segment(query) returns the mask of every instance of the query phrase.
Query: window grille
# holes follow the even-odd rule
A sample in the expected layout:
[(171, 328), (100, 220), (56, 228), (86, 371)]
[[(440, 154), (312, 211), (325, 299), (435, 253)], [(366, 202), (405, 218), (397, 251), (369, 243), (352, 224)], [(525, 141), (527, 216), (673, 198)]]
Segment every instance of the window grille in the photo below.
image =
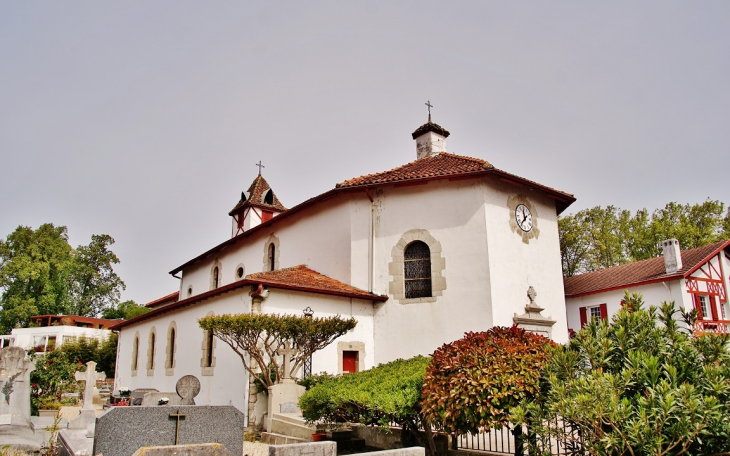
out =
[(424, 242), (416, 241), (408, 245), (404, 252), (404, 265), (405, 293), (406, 299), (411, 298), (432, 297), (430, 249)]

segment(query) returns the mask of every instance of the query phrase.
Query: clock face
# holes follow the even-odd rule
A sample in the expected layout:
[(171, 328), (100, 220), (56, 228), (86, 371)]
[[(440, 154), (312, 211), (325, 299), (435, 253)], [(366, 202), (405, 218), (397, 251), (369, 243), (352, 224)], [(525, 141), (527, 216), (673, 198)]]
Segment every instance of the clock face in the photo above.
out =
[(516, 205), (515, 214), (515, 219), (520, 229), (525, 232), (529, 232), (533, 226), (533, 222), (532, 215), (530, 211), (527, 206), (523, 204)]

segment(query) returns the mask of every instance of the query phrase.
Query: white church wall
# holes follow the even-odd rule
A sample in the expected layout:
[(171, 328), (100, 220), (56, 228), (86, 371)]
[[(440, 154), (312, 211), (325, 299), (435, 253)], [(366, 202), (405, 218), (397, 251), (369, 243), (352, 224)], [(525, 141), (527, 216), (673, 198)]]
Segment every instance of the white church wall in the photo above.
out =
[[(489, 245), (489, 266), (492, 283), (496, 285), (491, 288), (492, 308), (494, 325), (505, 326), (513, 326), (514, 313), (523, 314), (525, 305), (530, 302), (526, 294), (531, 285), (537, 293), (536, 303), (545, 309), (541, 315), (557, 320), (552, 329), (552, 338), (557, 342), (564, 342), (568, 340), (568, 336), (565, 313), (565, 301), (563, 285), (556, 209), (554, 200), (539, 192), (490, 178), (484, 188), (484, 197), (486, 201), (486, 210), (487, 238), (483, 241)], [(522, 231), (518, 227), (516, 233), (510, 227), (510, 221), (514, 216), (514, 209), (508, 206), (508, 198), (519, 194), (525, 195), (534, 208), (533, 218), (539, 231), (537, 238), (529, 239), (528, 243), (523, 242)]]
[(370, 201), (364, 191), (351, 194), (349, 203), (350, 209), (350, 237), (351, 241), (350, 266), (350, 273), (349, 284), (362, 290), (371, 291), (372, 286), (370, 276), (370, 247), (372, 225), (371, 216), (372, 206)]
[[(186, 308), (180, 309), (162, 316), (125, 327), (121, 331), (119, 339), (115, 384), (115, 390), (123, 386), (131, 389), (142, 388), (155, 388), (163, 392), (174, 392), (177, 380), (184, 375), (194, 375), (201, 381), (201, 393), (196, 399), (197, 405), (233, 405), (246, 414), (248, 377), (239, 357), (224, 343), (216, 339), (214, 349), (215, 363), (212, 376), (202, 374), (203, 342), (204, 333), (197, 323), (197, 319), (206, 316), (210, 311), (216, 314), (250, 312), (248, 286), (243, 288)], [(167, 353), (167, 340), (168, 328), (173, 320), (177, 328), (175, 366), (171, 376), (165, 367)], [(147, 370), (149, 333), (155, 327), (156, 342), (154, 375), (148, 376)], [(132, 376), (132, 355), (135, 335), (138, 331), (140, 339), (137, 375)]]
[(280, 221), (267, 229), (255, 233), (238, 241), (236, 245), (230, 246), (188, 267), (183, 271), (181, 283), (181, 300), (188, 297), (187, 289), (192, 286), (194, 296), (210, 290), (212, 269), (215, 263), (220, 263), (219, 278), (219, 287), (238, 280), (236, 273), (238, 266), (243, 265), (245, 275), (264, 271), (267, 245), (272, 234), (278, 239), (279, 245), (277, 251), (278, 269), (305, 264), (316, 271), (346, 283), (350, 283), (350, 225), (349, 202), (347, 198), (337, 198), (322, 203), (302, 214), (296, 214)]
[[(428, 355), (442, 344), (461, 338), (465, 331), (486, 330), (492, 326), (489, 296), (489, 276), (487, 266), (487, 250), (483, 193), (479, 179), (456, 181), (434, 181), (424, 185), (408, 187), (391, 187), (375, 192), (374, 293), (390, 295), (390, 300), (378, 306), (375, 317), (376, 364), (419, 354)], [(389, 268), (393, 260), (393, 249), (407, 231), (423, 229), (441, 245), (444, 267), (442, 273), (446, 287), (430, 302), (417, 302), (395, 299), (389, 288), (393, 277)]]
[(270, 289), (269, 297), (262, 302), (262, 312), (267, 313), (303, 315), (302, 311), (309, 306), (314, 312), (314, 317), (328, 317), (339, 315), (346, 318), (353, 317), (358, 321), (357, 326), (346, 334), (336, 339), (333, 343), (313, 355), (312, 373), (326, 372), (333, 374), (339, 374), (338, 342), (356, 342), (363, 343), (365, 347), (363, 358), (359, 360), (360, 364), (360, 370), (368, 369), (374, 366), (373, 312), (373, 305), (372, 301), (343, 297), (309, 293), (296, 292), (279, 289)]
[(573, 298), (566, 298), (566, 308), (568, 328), (578, 332), (581, 328), (580, 319), (580, 308), (598, 306), (605, 303), (607, 308), (607, 314), (609, 319), (619, 311), (626, 289), (631, 293), (637, 292), (642, 295), (646, 306), (659, 306), (662, 301), (675, 301), (678, 307), (682, 306), (686, 307), (689, 301), (685, 300), (686, 293), (683, 280), (679, 279), (668, 282), (661, 282), (614, 290)]

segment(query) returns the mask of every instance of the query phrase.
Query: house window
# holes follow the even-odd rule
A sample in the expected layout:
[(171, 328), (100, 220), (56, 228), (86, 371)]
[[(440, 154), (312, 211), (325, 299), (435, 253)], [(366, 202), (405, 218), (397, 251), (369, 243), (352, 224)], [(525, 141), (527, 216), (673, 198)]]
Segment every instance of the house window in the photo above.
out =
[(704, 295), (698, 295), (699, 303), (699, 309), (701, 313), (700, 318), (707, 320), (712, 320), (712, 313), (710, 307), (708, 296)]
[(423, 241), (414, 241), (405, 248), (404, 255), (404, 265), (405, 297), (408, 299), (413, 298), (432, 297), (431, 278), (431, 256), (429, 247)]
[(213, 363), (213, 349), (214, 335), (213, 331), (207, 331), (206, 338), (206, 346), (205, 367), (212, 367)]
[(608, 319), (607, 307), (608, 306), (604, 303), (598, 305), (582, 307), (579, 308), (581, 327), (585, 326), (590, 321), (594, 320), (599, 321)]
[(244, 268), (243, 266), (239, 266), (236, 271), (236, 275), (238, 279), (242, 279), (244, 276)]
[(275, 266), (276, 260), (275, 262), (276, 254), (276, 247), (274, 243), (270, 243), (269, 248), (268, 263), (269, 271), (273, 271), (275, 270)]
[(213, 288), (218, 288), (219, 284), (219, 268), (217, 267), (215, 267), (213, 273), (213, 280), (214, 284)]

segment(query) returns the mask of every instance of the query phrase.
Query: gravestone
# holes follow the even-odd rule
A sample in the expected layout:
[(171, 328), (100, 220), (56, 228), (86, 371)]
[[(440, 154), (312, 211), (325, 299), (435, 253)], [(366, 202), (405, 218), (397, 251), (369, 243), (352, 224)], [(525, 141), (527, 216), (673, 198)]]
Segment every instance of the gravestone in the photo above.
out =
[(97, 380), (102, 380), (106, 378), (105, 372), (96, 372), (96, 364), (93, 360), (86, 363), (87, 368), (85, 372), (75, 372), (75, 380), (85, 382), (83, 398), (83, 405), (79, 416), (71, 420), (68, 425), (68, 429), (87, 429), (95, 420), (95, 410), (93, 406), (95, 384)]
[(176, 441), (181, 445), (209, 443), (213, 442), (223, 444), (233, 455), (241, 456), (243, 452), (244, 416), (239, 410), (232, 406), (190, 406), (182, 405), (173, 407), (112, 407), (96, 418), (96, 423), (94, 445), (92, 454), (97, 455), (131, 456), (140, 448), (153, 446), (174, 445)]
[(178, 380), (176, 387), (177, 394), (181, 397), (181, 405), (195, 405), (194, 399), (200, 392), (201, 385), (199, 380), (194, 375), (185, 375)]
[(8, 347), (0, 349), (0, 394), (0, 425), (13, 425), (30, 426), (31, 422), (30, 413), (30, 394), (31, 390), (30, 375), (35, 368), (35, 364), (26, 355), (26, 351), (19, 347)]
[(177, 393), (173, 392), (150, 392), (145, 394), (141, 404), (143, 406), (159, 406), (159, 400), (164, 397), (168, 398), (169, 401), (167, 405), (172, 406), (182, 405), (182, 399)]
[(280, 349), (279, 352), (283, 357), (283, 366), (284, 374), (281, 383), (273, 385), (269, 388), (266, 423), (266, 431), (271, 432), (273, 421), (274, 413), (293, 413), (300, 414), (301, 412), (297, 406), (299, 398), (304, 394), (306, 388), (296, 383), (294, 379), (290, 377), (291, 363), (291, 357), (296, 355), (297, 351), (291, 347), (290, 341), (286, 341), (284, 348)]

